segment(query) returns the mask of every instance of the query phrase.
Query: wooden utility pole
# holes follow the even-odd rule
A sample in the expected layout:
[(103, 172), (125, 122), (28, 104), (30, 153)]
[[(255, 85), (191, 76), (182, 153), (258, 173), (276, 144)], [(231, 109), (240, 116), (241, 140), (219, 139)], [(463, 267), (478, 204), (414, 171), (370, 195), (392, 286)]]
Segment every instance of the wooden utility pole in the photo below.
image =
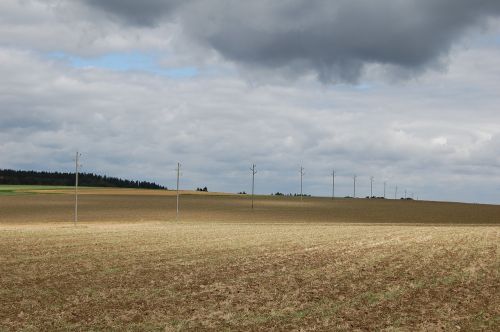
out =
[(176, 221), (178, 221), (179, 215), (179, 187), (180, 173), (180, 169), (181, 165), (179, 162), (177, 165), (177, 177), (176, 194), (177, 197), (176, 202)]
[(373, 198), (373, 186), (374, 178), (372, 175), (370, 178), (370, 198)]
[(302, 202), (303, 196), (303, 176), (305, 175), (304, 170), (304, 169), (301, 165), (300, 170), (300, 198)]
[(332, 200), (334, 199), (335, 195), (335, 169), (333, 169), (332, 174)]
[(257, 167), (255, 166), (257, 165), (253, 164), (251, 169), (250, 169), (252, 172), (252, 183), (251, 200), (251, 208), (254, 209), (254, 189), (255, 179), (255, 175), (257, 172), (255, 168)]
[(354, 175), (353, 178), (353, 198), (356, 198), (356, 181), (357, 175)]
[(77, 150), (75, 158), (75, 202), (74, 221), (74, 222), (75, 227), (78, 221), (78, 187), (79, 173), (79, 169), (81, 165), (79, 164), (79, 160), (81, 156), (81, 155)]

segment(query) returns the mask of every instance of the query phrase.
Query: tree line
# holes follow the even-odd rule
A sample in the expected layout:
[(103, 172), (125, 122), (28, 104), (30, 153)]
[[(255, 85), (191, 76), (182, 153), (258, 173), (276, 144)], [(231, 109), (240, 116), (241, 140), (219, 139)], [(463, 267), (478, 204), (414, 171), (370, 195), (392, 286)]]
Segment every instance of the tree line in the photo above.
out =
[[(66, 186), (71, 186), (75, 185), (75, 173), (36, 171), (28, 171), (4, 169), (0, 169), (0, 184), (13, 185), (43, 185)], [(157, 184), (153, 182), (128, 180), (115, 177), (104, 176), (91, 173), (79, 173), (79, 185), (89, 187), (108, 187), (131, 188), (156, 189), (168, 189), (165, 187)]]

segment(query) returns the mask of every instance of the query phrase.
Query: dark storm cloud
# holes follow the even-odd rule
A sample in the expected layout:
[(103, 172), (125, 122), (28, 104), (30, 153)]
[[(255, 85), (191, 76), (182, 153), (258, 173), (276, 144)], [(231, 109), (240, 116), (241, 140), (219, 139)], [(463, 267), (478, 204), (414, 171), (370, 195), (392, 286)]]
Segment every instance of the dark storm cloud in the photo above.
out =
[(135, 25), (153, 26), (161, 19), (176, 9), (180, 5), (187, 2), (187, 0), (143, 0), (139, 1), (135, 0), (81, 0), (85, 3), (93, 7), (101, 10), (120, 18), (126, 22)]
[(430, 66), (437, 66), (467, 29), (484, 23), (488, 17), (500, 14), (500, 2), (496, 0), (382, 0), (378, 1), (366, 0), (288, 0), (279, 2), (259, 0), (252, 1), (204, 0), (184, 1), (185, 6), (179, 6), (180, 1), (151, 0), (147, 1), (85, 0), (88, 4), (118, 16), (132, 24), (153, 25), (173, 12), (187, 34), (202, 44), (214, 49), (225, 58), (246, 67), (271, 69), (299, 75), (313, 72), (323, 81), (340, 81), (353, 82), (360, 78), (366, 65), (373, 64), (385, 65), (389, 68), (419, 73)]

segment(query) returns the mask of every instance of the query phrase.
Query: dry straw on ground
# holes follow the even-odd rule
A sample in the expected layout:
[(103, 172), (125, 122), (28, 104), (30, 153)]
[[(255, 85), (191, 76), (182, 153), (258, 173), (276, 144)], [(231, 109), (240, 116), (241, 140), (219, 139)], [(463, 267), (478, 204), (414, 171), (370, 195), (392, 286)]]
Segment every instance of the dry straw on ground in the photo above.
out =
[[(146, 331), (211, 330), (300, 330), (309, 331), (358, 330), (412, 331), (417, 330), (498, 330), (500, 326), (500, 248), (500, 228), (496, 225), (485, 226), (381, 225), (326, 223), (312, 212), (302, 223), (292, 214), (301, 208), (286, 200), (275, 203), (262, 201), (256, 219), (260, 223), (246, 223), (237, 217), (234, 198), (218, 199), (221, 206), (207, 208), (207, 216), (227, 222), (179, 222), (107, 223), (92, 221), (74, 227), (69, 223), (3, 222), (0, 227), (0, 330), (125, 330)], [(96, 204), (98, 212), (106, 199), (111, 206), (117, 203), (104, 196)], [(47, 206), (58, 206), (51, 200), (59, 195), (46, 195)], [(289, 214), (294, 223), (273, 223), (285, 220)], [(304, 204), (327, 204), (322, 201), (313, 200)], [(0, 198), (0, 206), (12, 204)], [(45, 214), (42, 203), (36, 211)], [(362, 209), (358, 220), (366, 218)], [(32, 213), (32, 221), (37, 221), (37, 213)], [(232, 215), (237, 223), (227, 223)], [(202, 213), (197, 210), (190, 218)]]

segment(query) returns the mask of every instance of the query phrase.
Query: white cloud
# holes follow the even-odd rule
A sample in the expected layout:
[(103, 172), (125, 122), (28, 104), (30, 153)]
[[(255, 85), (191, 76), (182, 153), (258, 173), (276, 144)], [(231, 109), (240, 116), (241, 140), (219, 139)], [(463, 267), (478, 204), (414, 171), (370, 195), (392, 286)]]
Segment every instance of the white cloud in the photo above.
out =
[[(123, 27), (113, 21), (97, 23), (87, 18), (89, 14), (70, 7), (55, 10), (37, 1), (5, 1), (0, 4), (1, 17), (10, 16), (0, 24), (0, 167), (71, 170), (74, 151), (78, 148), (84, 152), (84, 170), (118, 176), (156, 181), (173, 187), (175, 162), (181, 161), (185, 167), (183, 185), (189, 189), (207, 185), (210, 190), (248, 191), (250, 175), (248, 168), (254, 162), (258, 165), (257, 192), (295, 192), (299, 191), (298, 170), (301, 164), (306, 168), (305, 192), (326, 195), (330, 193), (330, 172), (334, 166), (338, 173), (336, 192), (340, 195), (351, 195), (353, 173), (358, 175), (358, 194), (369, 194), (369, 175), (375, 176), (376, 192), (380, 196), (383, 181), (387, 179), (391, 193), (395, 184), (424, 198), (498, 202), (500, 175), (500, 116), (498, 112), (500, 84), (500, 26), (478, 39), (470, 37), (468, 50), (457, 47), (449, 56), (448, 70), (428, 72), (416, 79), (386, 82), (376, 68), (366, 75), (366, 81), (357, 86), (342, 85), (324, 86), (309, 76), (291, 81), (281, 77), (266, 77), (263, 71), (251, 82), (237, 74), (237, 67), (212, 52), (207, 53), (183, 40), (177, 26), (160, 24), (153, 27)], [(137, 51), (159, 52), (163, 64), (201, 67), (200, 75), (192, 78), (175, 79), (139, 71), (115, 71), (102, 68), (75, 68), (63, 60), (46, 57), (47, 52), (62, 51), (80, 56)]]

